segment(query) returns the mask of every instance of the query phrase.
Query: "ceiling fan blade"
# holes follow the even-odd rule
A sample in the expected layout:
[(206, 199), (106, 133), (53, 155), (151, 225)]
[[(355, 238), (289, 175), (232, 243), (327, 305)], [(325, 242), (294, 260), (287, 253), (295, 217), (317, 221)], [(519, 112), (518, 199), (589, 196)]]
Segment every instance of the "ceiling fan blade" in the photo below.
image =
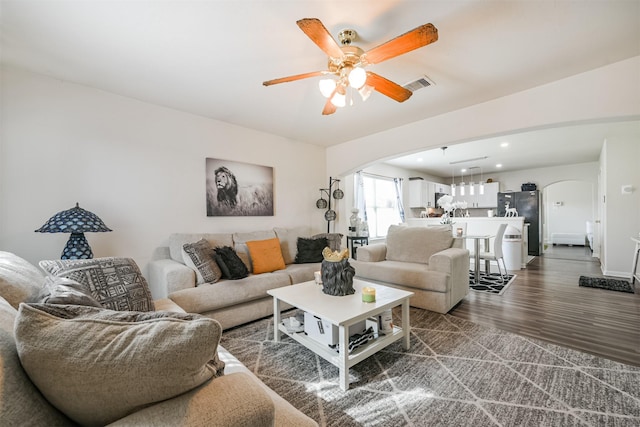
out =
[(342, 58), (344, 55), (339, 45), (331, 35), (319, 19), (313, 18), (307, 18), (296, 21), (300, 28), (314, 43), (330, 57), (335, 58)]
[(336, 112), (337, 108), (331, 101), (338, 89), (337, 87), (335, 88), (331, 94), (332, 95), (328, 97), (323, 109), (322, 114), (323, 115), (328, 115), (332, 114)]
[(318, 71), (301, 74), (286, 77), (265, 81), (263, 83), (264, 86), (268, 86), (276, 84), (294, 81), (312, 77), (314, 77), (332, 73), (328, 71), (324, 70), (322, 71)]
[(331, 98), (328, 98), (323, 109), (322, 114), (323, 115), (330, 115), (336, 112), (337, 111), (337, 107), (331, 102)]
[(368, 51), (364, 55), (366, 63), (371, 64), (375, 64), (403, 54), (432, 43), (438, 40), (438, 32), (435, 26), (429, 23), (418, 27)]
[(377, 91), (399, 102), (404, 102), (412, 96), (412, 92), (409, 90), (375, 73), (368, 71), (367, 76), (366, 85), (373, 87)]

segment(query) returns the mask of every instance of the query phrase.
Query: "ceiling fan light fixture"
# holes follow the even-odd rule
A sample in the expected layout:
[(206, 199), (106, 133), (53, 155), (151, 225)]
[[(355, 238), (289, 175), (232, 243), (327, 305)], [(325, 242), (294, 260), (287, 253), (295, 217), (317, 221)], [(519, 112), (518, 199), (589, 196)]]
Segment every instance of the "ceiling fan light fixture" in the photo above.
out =
[(358, 93), (359, 93), (361, 97), (363, 102), (367, 100), (371, 94), (373, 90), (373, 88), (372, 87), (365, 84), (359, 90), (358, 88)]
[(365, 85), (367, 78), (366, 72), (363, 68), (359, 67), (355, 67), (349, 72), (348, 77), (349, 84), (352, 88), (356, 89), (360, 89)]
[(345, 107), (346, 103), (346, 95), (342, 94), (337, 91), (336, 92), (332, 98), (331, 97), (331, 102), (334, 106), (339, 107)]
[(319, 81), (319, 89), (321, 93), (325, 98), (330, 98), (333, 93), (336, 87), (336, 81), (333, 79), (328, 78), (330, 79), (323, 79)]

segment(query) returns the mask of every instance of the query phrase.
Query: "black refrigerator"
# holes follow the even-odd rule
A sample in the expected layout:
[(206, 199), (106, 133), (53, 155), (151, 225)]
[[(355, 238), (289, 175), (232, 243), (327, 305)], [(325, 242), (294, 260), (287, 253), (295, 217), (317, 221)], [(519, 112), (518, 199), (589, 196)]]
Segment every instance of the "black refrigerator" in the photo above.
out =
[(498, 193), (498, 217), (504, 217), (507, 208), (516, 208), (518, 215), (525, 218), (525, 224), (528, 224), (528, 254), (532, 256), (539, 256), (541, 251), (541, 232), (540, 209), (540, 190), (531, 191), (511, 192)]

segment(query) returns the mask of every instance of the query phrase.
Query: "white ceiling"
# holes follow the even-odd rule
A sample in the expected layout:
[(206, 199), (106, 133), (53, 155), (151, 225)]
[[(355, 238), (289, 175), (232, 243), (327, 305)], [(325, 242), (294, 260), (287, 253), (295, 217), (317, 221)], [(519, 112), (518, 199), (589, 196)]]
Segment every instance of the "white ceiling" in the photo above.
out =
[(633, 137), (640, 142), (640, 121), (624, 121), (623, 122), (597, 123), (569, 126), (525, 132), (449, 146), (444, 152), (441, 148), (415, 153), (384, 162), (394, 166), (419, 171), (440, 177), (467, 176), (473, 172), (477, 179), (480, 173), (502, 172), (598, 161), (605, 138)]
[[(329, 146), (521, 91), (635, 56), (640, 55), (640, 0), (516, 1), (407, 1), (397, 0), (355, 1), (264, 1), (132, 1), (94, 0), (78, 1), (1, 0), (0, 16), (1, 63), (168, 107), (313, 144)], [(354, 28), (361, 38), (353, 44), (367, 50), (428, 21), (439, 29), (438, 42), (369, 68), (373, 71), (402, 85), (426, 74), (436, 85), (415, 92), (409, 100), (400, 104), (378, 93), (330, 116), (320, 115), (325, 101), (317, 89), (317, 78), (264, 87), (262, 81), (326, 68), (327, 57), (296, 25), (296, 19), (318, 17), (336, 39), (340, 29)], [(545, 133), (523, 143), (532, 151), (529, 161), (537, 151), (548, 153), (541, 161), (593, 160), (602, 142), (588, 139), (584, 130), (566, 128), (561, 134)], [(452, 156), (461, 149), (470, 158), (487, 149), (478, 147), (451, 147), (445, 155)], [(506, 165), (524, 165), (521, 153), (502, 162)], [(518, 138), (513, 136), (511, 150), (514, 154)]]

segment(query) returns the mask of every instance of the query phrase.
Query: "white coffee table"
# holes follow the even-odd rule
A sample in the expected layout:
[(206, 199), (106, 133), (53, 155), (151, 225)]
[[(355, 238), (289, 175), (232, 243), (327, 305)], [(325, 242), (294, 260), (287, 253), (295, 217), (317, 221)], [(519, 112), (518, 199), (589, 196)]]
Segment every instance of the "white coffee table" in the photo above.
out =
[[(312, 281), (267, 291), (274, 299), (274, 341), (278, 342), (282, 332), (340, 369), (340, 388), (346, 391), (349, 386), (349, 368), (398, 340), (403, 339), (404, 348), (409, 350), (410, 340), (409, 301), (413, 293), (360, 280), (354, 279), (355, 294), (344, 296), (332, 296), (324, 294), (321, 286)], [(281, 301), (321, 318), (338, 327), (339, 352), (309, 337), (304, 333), (289, 333), (281, 322)], [(374, 316), (402, 304), (402, 327), (394, 326), (393, 332), (380, 336), (366, 345), (348, 353), (348, 334), (349, 326)], [(372, 303), (362, 302), (362, 287), (372, 287), (376, 289), (376, 301)]]

